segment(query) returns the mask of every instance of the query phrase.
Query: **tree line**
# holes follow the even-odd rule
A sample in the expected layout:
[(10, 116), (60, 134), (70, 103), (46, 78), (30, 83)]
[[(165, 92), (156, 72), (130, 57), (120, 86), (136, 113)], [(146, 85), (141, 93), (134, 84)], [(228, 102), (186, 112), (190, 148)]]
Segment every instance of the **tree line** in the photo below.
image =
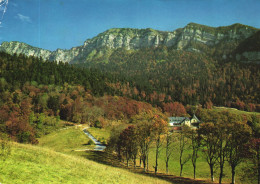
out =
[[(187, 126), (183, 126), (181, 131), (176, 132), (169, 128), (164, 115), (144, 112), (141, 119), (139, 116), (138, 121), (131, 122), (133, 124), (123, 129), (113, 130), (112, 136), (109, 142), (109, 146), (110, 150), (115, 151), (118, 157), (121, 161), (125, 160), (128, 167), (130, 162), (136, 167), (139, 158), (139, 166), (144, 168), (144, 172), (148, 170), (148, 165), (152, 164), (156, 175), (158, 171), (159, 154), (164, 154), (165, 162), (165, 169), (168, 174), (169, 170), (169, 165), (174, 154), (178, 154), (180, 169), (180, 176), (182, 176), (184, 167), (188, 162), (192, 162), (194, 179), (196, 178), (197, 160), (200, 156), (205, 160), (209, 167), (211, 180), (215, 182), (215, 169), (219, 167), (219, 183), (223, 183), (224, 167), (229, 167), (231, 172), (231, 182), (234, 184), (237, 168), (242, 163), (247, 163), (245, 167), (245, 177), (249, 178), (254, 175), (253, 179), (257, 180), (256, 176), (258, 176), (258, 182), (260, 173), (259, 166), (260, 163), (258, 158), (260, 153), (259, 146), (259, 119), (254, 116), (252, 121), (248, 122), (243, 121), (239, 116), (235, 116), (227, 112), (222, 112), (217, 114), (212, 122), (202, 123), (199, 129), (192, 129)], [(154, 163), (148, 163), (152, 150), (155, 157)], [(251, 168), (250, 172), (248, 168)]]

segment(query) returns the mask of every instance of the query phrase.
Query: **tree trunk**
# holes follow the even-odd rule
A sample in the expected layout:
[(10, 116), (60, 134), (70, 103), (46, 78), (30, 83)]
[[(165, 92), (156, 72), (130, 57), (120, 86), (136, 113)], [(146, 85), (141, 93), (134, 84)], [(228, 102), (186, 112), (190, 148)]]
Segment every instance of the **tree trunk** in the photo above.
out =
[(156, 153), (156, 159), (155, 163), (156, 161), (155, 166), (155, 176), (157, 173), (158, 163), (159, 149), (157, 146)]
[(181, 164), (180, 171), (180, 178), (182, 176), (183, 164)]
[(166, 162), (166, 172), (168, 175), (168, 159)]
[(122, 161), (120, 149), (118, 147), (118, 158), (120, 162)]
[(224, 165), (220, 165), (220, 171), (219, 180), (219, 184), (223, 183), (222, 182), (223, 174), (223, 169)]
[(134, 163), (134, 168), (136, 168), (136, 156), (135, 156), (133, 161)]
[(211, 164), (210, 167), (211, 177), (211, 181), (214, 182), (214, 165)]
[(142, 164), (142, 162), (141, 155), (139, 160), (140, 164), (140, 168)]
[(235, 168), (236, 167), (232, 166), (232, 183), (230, 184), (235, 184)]
[(257, 145), (257, 168), (258, 166), (257, 170), (258, 168), (258, 174), (257, 172), (258, 176), (258, 184), (260, 184), (260, 154), (259, 145)]
[(148, 158), (148, 154), (147, 157), (147, 162), (146, 160), (147, 164), (146, 163), (147, 167), (146, 171), (148, 171), (149, 170), (148, 165), (149, 161)]
[(194, 169), (194, 179), (196, 179), (196, 165), (193, 165)]
[(146, 158), (143, 158), (143, 162), (144, 172), (146, 171)]

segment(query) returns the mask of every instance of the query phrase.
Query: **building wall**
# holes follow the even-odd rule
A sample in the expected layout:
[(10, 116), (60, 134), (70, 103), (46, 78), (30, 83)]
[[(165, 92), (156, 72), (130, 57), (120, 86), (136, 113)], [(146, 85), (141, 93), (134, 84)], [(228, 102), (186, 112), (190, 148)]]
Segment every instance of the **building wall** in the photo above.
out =
[(191, 119), (191, 123), (197, 123), (196, 119)]
[(187, 119), (184, 123), (185, 125), (190, 126), (191, 126), (190, 120), (189, 122)]

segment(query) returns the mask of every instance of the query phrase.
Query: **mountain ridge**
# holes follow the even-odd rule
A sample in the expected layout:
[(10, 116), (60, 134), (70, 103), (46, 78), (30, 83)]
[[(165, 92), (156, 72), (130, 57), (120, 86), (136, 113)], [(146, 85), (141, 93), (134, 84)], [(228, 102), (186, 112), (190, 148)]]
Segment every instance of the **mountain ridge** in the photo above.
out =
[(193, 52), (203, 52), (203, 50), (198, 49), (196, 45), (203, 45), (207, 47), (215, 47), (222, 42), (241, 42), (256, 33), (259, 29), (237, 23), (229, 26), (212, 27), (190, 22), (185, 27), (170, 31), (162, 31), (149, 28), (144, 29), (128, 28), (115, 28), (109, 29), (99, 34), (95, 37), (86, 40), (84, 44), (70, 49), (56, 49), (55, 51), (51, 51), (32, 46), (21, 42), (3, 42), (0, 47), (0, 51), (6, 52), (10, 54), (24, 54), (27, 56), (43, 57), (41, 58), (45, 60), (58, 61), (73, 63), (86, 62), (89, 55), (97, 52), (97, 49), (105, 48), (112, 49), (124, 48), (127, 50), (137, 50), (143, 48), (159, 47), (160, 46), (172, 47), (178, 50), (183, 50)]

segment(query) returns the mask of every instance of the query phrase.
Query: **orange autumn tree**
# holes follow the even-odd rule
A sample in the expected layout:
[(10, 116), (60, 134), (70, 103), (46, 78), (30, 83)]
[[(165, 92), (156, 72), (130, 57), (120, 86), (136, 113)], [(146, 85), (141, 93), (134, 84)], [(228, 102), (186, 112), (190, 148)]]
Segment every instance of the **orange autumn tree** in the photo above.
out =
[(138, 150), (137, 137), (136, 131), (136, 127), (132, 125), (130, 125), (120, 133), (119, 140), (118, 144), (120, 144), (119, 146), (121, 150), (122, 153), (124, 154), (127, 161), (127, 168), (129, 165), (129, 160), (132, 159), (134, 163), (134, 167), (136, 167), (136, 159)]
[(164, 112), (168, 112), (170, 116), (182, 116), (186, 114), (187, 114), (185, 107), (180, 103), (178, 102), (173, 102), (175, 103), (169, 102), (171, 103), (163, 103), (162, 106)]
[(145, 111), (140, 114), (139, 118), (132, 122), (137, 122), (137, 130), (138, 142), (140, 150), (140, 161), (144, 162), (143, 163), (144, 171), (147, 171), (148, 169), (148, 160), (150, 147), (153, 139), (153, 132), (152, 134), (153, 128), (153, 114), (151, 111), (145, 112)]

